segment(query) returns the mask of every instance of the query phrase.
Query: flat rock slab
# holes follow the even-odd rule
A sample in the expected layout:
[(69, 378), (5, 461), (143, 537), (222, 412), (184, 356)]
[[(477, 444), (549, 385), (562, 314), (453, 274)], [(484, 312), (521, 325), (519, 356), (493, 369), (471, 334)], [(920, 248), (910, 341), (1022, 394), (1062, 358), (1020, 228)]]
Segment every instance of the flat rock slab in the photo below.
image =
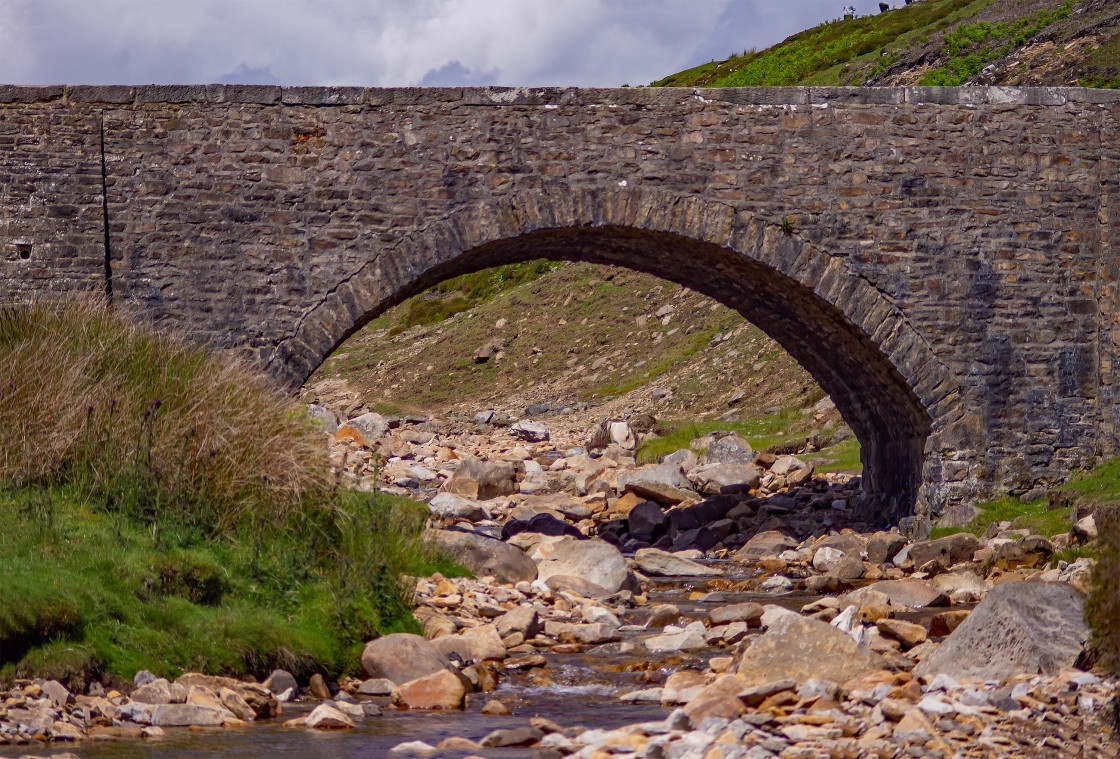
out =
[(777, 556), (784, 551), (797, 547), (798, 542), (780, 532), (774, 531), (765, 531), (754, 536), (731, 557), (733, 562), (752, 563), (764, 558)]
[(531, 581), (537, 578), (537, 565), (522, 550), (498, 540), (471, 533), (448, 530), (436, 530), (433, 534), (435, 544), (438, 548), (479, 577), (490, 575), (501, 583), (516, 583), (522, 581)]
[(971, 678), (1002, 680), (1022, 674), (1054, 675), (1077, 661), (1090, 638), (1090, 631), (1084, 619), (1084, 599), (1066, 583), (1008, 582), (995, 587), (941, 644), (914, 669), (915, 676), (946, 674), (956, 679)]
[(208, 706), (189, 704), (164, 704), (155, 707), (152, 711), (152, 725), (165, 727), (206, 726), (219, 726), (234, 715), (226, 710)]
[(634, 558), (637, 566), (644, 574), (659, 576), (713, 576), (723, 574), (719, 569), (709, 567), (662, 550), (651, 548), (637, 550)]
[(775, 620), (766, 632), (748, 643), (741, 644), (735, 655), (733, 665), (735, 673), (751, 686), (779, 680), (791, 679), (799, 683), (815, 678), (837, 682), (844, 682), (867, 670), (882, 666), (881, 658), (867, 650), (859, 648), (849, 635), (821, 621), (790, 615)]
[(916, 608), (936, 607), (949, 605), (949, 600), (945, 594), (932, 584), (918, 580), (885, 580), (870, 585), (848, 594), (841, 598), (842, 604), (847, 604), (849, 599), (854, 600), (860, 597), (861, 593), (873, 594), (880, 593), (884, 595), (892, 605)]

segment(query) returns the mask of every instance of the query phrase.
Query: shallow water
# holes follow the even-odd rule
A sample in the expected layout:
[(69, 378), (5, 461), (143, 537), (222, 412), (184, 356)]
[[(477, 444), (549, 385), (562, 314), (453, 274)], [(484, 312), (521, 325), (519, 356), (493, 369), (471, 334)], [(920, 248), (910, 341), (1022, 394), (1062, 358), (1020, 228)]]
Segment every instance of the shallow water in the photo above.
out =
[[(664, 718), (671, 710), (654, 705), (626, 704), (617, 699), (622, 693), (658, 686), (671, 672), (688, 667), (703, 667), (709, 657), (730, 654), (730, 649), (709, 648), (699, 652), (675, 654), (620, 653), (620, 643), (597, 646), (575, 655), (545, 655), (549, 665), (542, 671), (512, 673), (494, 693), (473, 693), (464, 712), (403, 712), (385, 706), (383, 716), (363, 719), (353, 731), (325, 732), (281, 727), (282, 720), (310, 712), (313, 704), (286, 705), (285, 718), (257, 724), (243, 730), (194, 732), (184, 729), (168, 729), (165, 739), (46, 746), (7, 747), (0, 749), (0, 757), (41, 756), (70, 752), (91, 759), (146, 759), (153, 757), (176, 759), (228, 756), (384, 758), (391, 748), (405, 741), (422, 740), (433, 746), (452, 735), (478, 741), (494, 729), (525, 726), (531, 716), (544, 716), (562, 725), (607, 728)], [(705, 578), (654, 578), (649, 591), (650, 603), (672, 603), (682, 610), (682, 623), (703, 617), (715, 606), (749, 601), (775, 603), (795, 610), (817, 597), (804, 594), (770, 595), (753, 591), (756, 573), (725, 567), (729, 572), (710, 586)], [(483, 749), (473, 753), (488, 757), (530, 758), (532, 749)], [(510, 716), (482, 715), (481, 708), (494, 697), (514, 711)], [(633, 640), (654, 632), (627, 630), (623, 641)], [(640, 608), (625, 616), (623, 622), (633, 622), (643, 613)], [(689, 600), (690, 593), (717, 593), (699, 600)], [(463, 752), (442, 752), (435, 757), (463, 756)]]

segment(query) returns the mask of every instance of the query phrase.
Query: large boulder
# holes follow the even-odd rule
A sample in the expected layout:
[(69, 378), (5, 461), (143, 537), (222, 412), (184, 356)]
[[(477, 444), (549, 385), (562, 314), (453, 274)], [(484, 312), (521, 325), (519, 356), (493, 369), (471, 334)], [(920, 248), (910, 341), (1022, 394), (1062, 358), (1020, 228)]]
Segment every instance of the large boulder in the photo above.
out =
[(399, 706), (411, 709), (462, 709), (467, 691), (465, 684), (460, 676), (447, 670), (442, 670), (399, 685), (392, 693), (393, 702)]
[(915, 675), (932, 676), (946, 674), (956, 679), (973, 678), (988, 680), (1003, 680), (1019, 675), (1052, 675), (1076, 662), (1089, 640), (1090, 632), (1084, 618), (1084, 599), (1066, 583), (1009, 582), (997, 585), (942, 643), (915, 668)]
[(527, 420), (523, 420), (513, 424), (510, 428), (510, 436), (530, 442), (543, 442), (549, 440), (550, 433), (546, 425), (539, 422)]
[(445, 519), (465, 519), (472, 522), (476, 522), (488, 518), (486, 511), (478, 502), (470, 498), (453, 494), (449, 492), (440, 492), (428, 504), (429, 513)]
[(863, 588), (844, 595), (840, 599), (843, 606), (852, 605), (867, 605), (866, 597), (880, 598), (885, 596), (891, 605), (918, 608), (948, 606), (950, 602), (947, 596), (931, 583), (923, 581), (905, 579), (907, 580), (888, 580), (876, 582)]
[(598, 539), (582, 540), (566, 537), (555, 544), (551, 553), (537, 565), (538, 578), (545, 580), (555, 575), (573, 577), (593, 583), (612, 593), (624, 588), (635, 589), (638, 585), (621, 552), (613, 545)]
[(791, 614), (776, 619), (763, 634), (741, 644), (734, 655), (733, 670), (750, 686), (787, 678), (800, 683), (812, 679), (844, 682), (867, 670), (882, 667), (880, 656), (858, 646), (851, 636), (824, 622)]
[(421, 636), (405, 633), (395, 633), (375, 639), (366, 644), (361, 659), (363, 668), (369, 678), (385, 678), (397, 684), (405, 683), (451, 667), (448, 661), (432, 644)]
[(479, 577), (491, 575), (500, 583), (514, 583), (534, 580), (537, 576), (537, 566), (522, 550), (496, 539), (477, 534), (452, 530), (434, 530), (433, 537), (437, 548)]
[(731, 557), (731, 561), (743, 563), (753, 563), (765, 558), (777, 556), (786, 550), (797, 548), (798, 542), (782, 533), (777, 531), (765, 531), (754, 536)]
[(658, 576), (705, 576), (722, 575), (721, 569), (706, 566), (662, 550), (652, 548), (638, 549), (635, 555), (635, 563), (644, 574)]
[(336, 430), (336, 438), (349, 439), (368, 447), (376, 440), (387, 435), (390, 429), (388, 419), (376, 413), (366, 413), (348, 421)]
[(485, 461), (475, 458), (467, 458), (462, 460), (452, 477), (444, 483), (441, 491), (480, 500), (487, 500), (501, 496), (517, 493), (516, 468), (513, 463), (496, 461)]
[(748, 441), (736, 434), (727, 434), (713, 441), (698, 461), (699, 465), (712, 464), (727, 464), (752, 465), (756, 455)]
[(762, 476), (762, 469), (756, 466), (744, 464), (712, 463), (701, 466), (689, 473), (689, 477), (699, 491), (706, 494), (729, 494), (749, 492), (753, 488), (757, 486)]
[(689, 481), (678, 464), (652, 464), (618, 475), (616, 488), (619, 493), (632, 492), (639, 496), (662, 503), (672, 505), (684, 501), (697, 499), (697, 495)]
[(958, 533), (934, 540), (919, 541), (910, 548), (909, 556), (913, 560), (915, 568), (921, 568), (931, 561), (936, 561), (946, 568), (952, 567), (956, 563), (971, 561), (976, 550), (981, 547), (981, 543), (977, 537), (969, 533)]
[(431, 642), (432, 646), (443, 655), (449, 658), (453, 656), (468, 665), (489, 659), (506, 659), (507, 651), (494, 625), (483, 625), (476, 628), (471, 628), (458, 635), (448, 635), (437, 638)]

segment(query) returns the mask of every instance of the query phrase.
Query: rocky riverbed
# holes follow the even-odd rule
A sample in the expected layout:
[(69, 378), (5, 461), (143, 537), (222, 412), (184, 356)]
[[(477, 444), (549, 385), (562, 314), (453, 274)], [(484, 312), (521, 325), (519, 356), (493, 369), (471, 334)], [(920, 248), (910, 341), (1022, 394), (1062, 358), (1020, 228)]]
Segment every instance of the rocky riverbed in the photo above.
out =
[[(464, 420), (395, 419), (367, 413), (342, 425), (328, 409), (312, 408), (329, 433), (335, 464), (351, 486), (404, 493), (429, 502), (434, 541), (476, 575), (472, 578), (416, 577), (416, 613), (425, 635), (394, 634), (369, 642), (362, 656), (362, 680), (300, 683), (280, 670), (261, 685), (188, 674), (172, 682), (141, 672), (131, 693), (71, 694), (57, 682), (20, 682), (4, 701), (0, 741), (17, 744), (74, 742), (78, 748), (121, 738), (165, 739), (176, 731), (244, 728), (262, 720), (294, 730), (362, 731), (416, 714), (464, 715), (431, 732), (403, 735), (377, 750), (393, 756), (509, 756), (605, 758), (728, 759), (770, 757), (1118, 756), (1110, 721), (1115, 708), (1115, 685), (1089, 669), (1084, 604), (1093, 560), (1051, 561), (1055, 551), (1097, 538), (1092, 515), (1081, 518), (1063, 535), (1043, 538), (994, 523), (981, 538), (965, 532), (930, 541), (920, 521), (885, 530), (858, 520), (859, 477), (815, 474), (811, 459), (756, 452), (739, 436), (715, 433), (653, 465), (637, 467), (632, 453), (642, 433), (627, 421), (532, 417), (515, 423), (488, 409)], [(966, 511), (947, 517), (963, 524), (975, 515)]]

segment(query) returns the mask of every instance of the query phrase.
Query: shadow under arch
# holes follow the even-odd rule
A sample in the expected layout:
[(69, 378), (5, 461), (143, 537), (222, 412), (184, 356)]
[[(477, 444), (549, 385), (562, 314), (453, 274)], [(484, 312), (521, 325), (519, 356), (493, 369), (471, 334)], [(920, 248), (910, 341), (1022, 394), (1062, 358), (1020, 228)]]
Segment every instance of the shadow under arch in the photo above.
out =
[(305, 313), (293, 335), (277, 347), (269, 361), (270, 372), (289, 388), (298, 387), (340, 343), (386, 309), (447, 278), (493, 266), (541, 258), (609, 264), (639, 270), (694, 289), (733, 308), (772, 337), (805, 368), (831, 397), (861, 443), (866, 514), (892, 520), (913, 513), (919, 500), (937, 489), (927, 486), (936, 449), (930, 433), (959, 417), (959, 385), (890, 300), (838, 258), (792, 233), (719, 203), (637, 190), (565, 192), (467, 206), (426, 225), (423, 230), (380, 252)]

